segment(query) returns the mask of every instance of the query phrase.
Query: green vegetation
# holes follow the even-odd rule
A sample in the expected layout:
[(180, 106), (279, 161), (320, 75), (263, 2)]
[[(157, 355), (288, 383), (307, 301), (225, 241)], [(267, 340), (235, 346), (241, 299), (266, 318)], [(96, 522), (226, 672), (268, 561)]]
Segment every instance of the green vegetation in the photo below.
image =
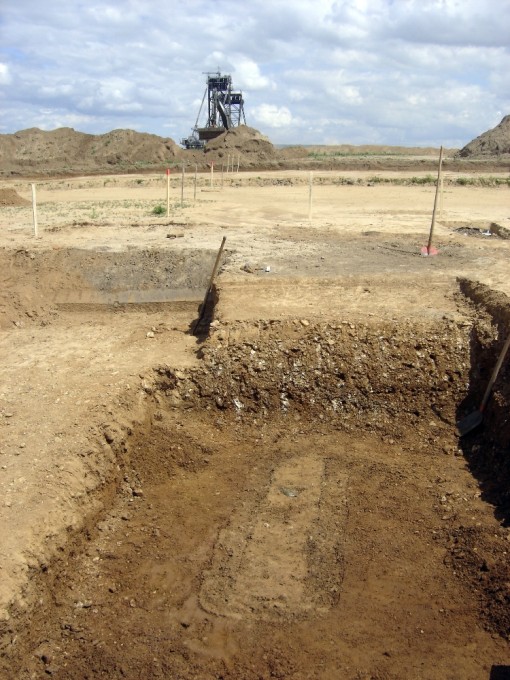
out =
[(433, 176), (429, 174), (428, 175), (421, 177), (412, 177), (409, 181), (410, 184), (415, 185), (413, 184), (420, 185), (435, 185), (438, 178)]
[(469, 186), (492, 187), (498, 187), (505, 186), (510, 187), (510, 177), (479, 176), (481, 177), (462, 177), (454, 178), (450, 181), (454, 184), (461, 186)]
[[(510, 177), (479, 176), (469, 177), (450, 177), (444, 177), (444, 184), (452, 186), (495, 187), (510, 187)], [(402, 185), (411, 186), (416, 185), (431, 186), (435, 186), (437, 181), (437, 176), (430, 174), (422, 176), (415, 176), (408, 178), (384, 177), (378, 175), (367, 178), (366, 182), (358, 179), (358, 183), (375, 184)], [(343, 179), (342, 184), (353, 183)]]
[(382, 156), (386, 157), (397, 156), (402, 156), (407, 154), (391, 151), (365, 151), (355, 152), (339, 151), (321, 152), (315, 151), (308, 153), (308, 157), (317, 160), (322, 160), (334, 158), (354, 158), (375, 157)]
[(159, 204), (160, 205), (156, 205), (152, 210), (152, 214), (157, 215), (162, 215), (166, 213), (166, 208), (163, 206)]

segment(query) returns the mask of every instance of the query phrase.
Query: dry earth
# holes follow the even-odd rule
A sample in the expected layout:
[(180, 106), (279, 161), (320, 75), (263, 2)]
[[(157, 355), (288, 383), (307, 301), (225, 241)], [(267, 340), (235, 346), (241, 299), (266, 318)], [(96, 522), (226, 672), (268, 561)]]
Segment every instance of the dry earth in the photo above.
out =
[(458, 152), (459, 157), (488, 157), (492, 159), (498, 158), (506, 158), (506, 162), (510, 161), (510, 115), (506, 115), (498, 125), (482, 134), (470, 142)]
[[(195, 198), (192, 173), (187, 175), (182, 204), (179, 177), (171, 178), (170, 216), (153, 214), (155, 206), (166, 208), (166, 178), (160, 174), (44, 179), (37, 183), (39, 238), (33, 236), (30, 201), (30, 186), (26, 180), (3, 180), (0, 219), (0, 346), (2, 352), (0, 402), (0, 513), (3, 530), (0, 546), (1, 671), (4, 678), (287, 678), (468, 679), (508, 677), (510, 667), (509, 478), (508, 361), (504, 365), (482, 427), (459, 441), (455, 421), (477, 407), (510, 325), (508, 186), (459, 185), (455, 173), (448, 173), (435, 231), (438, 257), (423, 258), (435, 192), (433, 184), (410, 181), (421, 169), (403, 172), (315, 172), (311, 219), (307, 172), (289, 171), (216, 174), (199, 174)], [(227, 244), (200, 336), (191, 334), (222, 236)]]
[[(195, 167), (204, 172), (214, 163), (217, 171), (240, 165), (242, 170), (284, 170), (295, 169), (348, 171), (385, 170), (417, 172), (435, 171), (439, 150), (429, 147), (420, 148), (394, 147), (379, 145), (293, 146), (282, 148), (275, 147), (268, 138), (256, 129), (242, 125), (226, 132), (207, 144), (205, 151), (183, 150), (172, 139), (126, 129), (114, 130), (101, 135), (86, 134), (68, 127), (49, 131), (33, 128), (10, 134), (0, 134), (0, 178), (37, 178), (108, 174), (164, 172), (166, 168), (179, 171), (182, 164), (189, 170)], [(471, 142), (459, 152), (454, 149), (444, 149), (444, 168), (453, 172), (509, 172), (510, 130), (508, 115), (499, 125)]]

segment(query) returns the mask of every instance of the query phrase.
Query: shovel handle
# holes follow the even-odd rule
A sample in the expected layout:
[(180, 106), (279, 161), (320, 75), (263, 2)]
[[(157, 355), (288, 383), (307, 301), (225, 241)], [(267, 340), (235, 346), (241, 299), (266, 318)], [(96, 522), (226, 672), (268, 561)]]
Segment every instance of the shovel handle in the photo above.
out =
[(487, 404), (491, 391), (496, 380), (507, 352), (510, 345), (510, 333), (509, 333), (503, 346), (495, 366), (483, 397), (480, 407), (480, 412), (483, 412)]

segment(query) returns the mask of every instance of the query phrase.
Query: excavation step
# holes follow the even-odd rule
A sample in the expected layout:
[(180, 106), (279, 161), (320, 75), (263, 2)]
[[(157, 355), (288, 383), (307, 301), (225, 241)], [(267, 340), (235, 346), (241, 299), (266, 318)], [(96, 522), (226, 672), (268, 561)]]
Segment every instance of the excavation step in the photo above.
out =
[(58, 292), (55, 299), (56, 306), (65, 308), (84, 305), (121, 305), (160, 304), (182, 302), (202, 302), (205, 290), (201, 289), (178, 288), (178, 289), (121, 290), (117, 291), (79, 290), (67, 290)]

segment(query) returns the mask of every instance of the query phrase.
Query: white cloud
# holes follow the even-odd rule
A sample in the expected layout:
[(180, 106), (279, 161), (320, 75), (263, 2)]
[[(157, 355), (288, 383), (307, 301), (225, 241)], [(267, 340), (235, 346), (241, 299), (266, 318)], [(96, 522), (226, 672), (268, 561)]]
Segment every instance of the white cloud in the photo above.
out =
[(263, 103), (253, 108), (252, 113), (253, 116), (256, 121), (263, 126), (273, 128), (278, 128), (287, 127), (296, 122), (293, 118), (289, 109), (284, 106), (279, 107), (275, 105)]
[(8, 65), (4, 63), (0, 63), (0, 85), (8, 85), (12, 82), (12, 78), (9, 69)]
[(52, 0), (52, 12), (36, 0), (3, 5), (0, 41), (0, 84), (2, 103), (2, 132), (72, 120), (86, 132), (102, 132), (128, 126), (166, 136), (170, 129), (177, 139), (188, 134), (194, 124), (205, 85), (204, 71), (220, 70), (232, 74), (234, 87), (244, 90), (246, 121), (270, 136), (275, 143), (318, 143), (332, 139), (355, 143), (369, 142), (460, 146), (495, 124), (510, 111), (510, 0), (342, 0), (253, 0), (242, 7), (237, 0), (169, 0), (163, 12), (159, 0), (124, 0), (121, 6), (113, 0)]
[(272, 89), (273, 85), (268, 77), (262, 76), (260, 69), (256, 62), (242, 55), (234, 55), (235, 71), (235, 75), (236, 85), (241, 88), (251, 90), (262, 90), (270, 88)]

